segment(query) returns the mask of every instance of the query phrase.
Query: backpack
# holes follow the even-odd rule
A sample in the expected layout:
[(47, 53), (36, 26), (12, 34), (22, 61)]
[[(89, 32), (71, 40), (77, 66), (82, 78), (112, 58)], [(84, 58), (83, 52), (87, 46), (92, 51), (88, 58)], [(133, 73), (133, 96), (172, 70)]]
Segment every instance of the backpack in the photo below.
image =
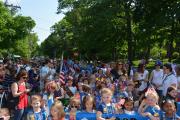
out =
[(19, 102), (19, 97), (21, 96), (14, 97), (11, 90), (10, 90), (8, 94), (7, 99), (8, 108), (14, 110), (15, 110), (15, 109), (17, 106)]

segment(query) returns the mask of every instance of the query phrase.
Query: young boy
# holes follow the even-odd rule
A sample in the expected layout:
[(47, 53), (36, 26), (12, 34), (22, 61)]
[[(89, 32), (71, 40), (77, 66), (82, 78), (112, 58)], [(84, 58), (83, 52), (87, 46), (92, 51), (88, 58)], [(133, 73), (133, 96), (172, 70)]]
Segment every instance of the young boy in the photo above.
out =
[(40, 95), (32, 95), (31, 98), (31, 103), (32, 109), (28, 112), (27, 116), (27, 120), (46, 120), (47, 115), (45, 110), (42, 108), (41, 107), (41, 101), (42, 99)]

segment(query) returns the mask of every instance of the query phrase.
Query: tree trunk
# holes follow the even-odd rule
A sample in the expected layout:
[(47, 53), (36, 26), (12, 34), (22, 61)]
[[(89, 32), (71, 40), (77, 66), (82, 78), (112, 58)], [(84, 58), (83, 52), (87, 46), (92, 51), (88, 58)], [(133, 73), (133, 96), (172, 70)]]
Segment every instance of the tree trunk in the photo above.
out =
[(132, 61), (132, 34), (131, 21), (130, 8), (127, 4), (126, 9), (126, 16), (127, 20), (126, 18), (127, 22), (127, 33), (128, 47), (128, 61), (130, 64), (129, 65), (129, 69), (128, 74), (130, 74), (131, 65)]
[(149, 43), (147, 47), (147, 49), (145, 57), (146, 63), (150, 62), (149, 61), (150, 53), (151, 48), (151, 44)]

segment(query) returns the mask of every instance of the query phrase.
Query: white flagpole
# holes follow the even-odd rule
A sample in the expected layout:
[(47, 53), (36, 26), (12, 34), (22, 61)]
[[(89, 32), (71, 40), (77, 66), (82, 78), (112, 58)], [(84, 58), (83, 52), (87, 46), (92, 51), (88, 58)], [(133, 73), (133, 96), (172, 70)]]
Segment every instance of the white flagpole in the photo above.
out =
[(61, 59), (60, 70), (60, 74), (62, 72), (63, 62), (64, 50), (62, 53)]

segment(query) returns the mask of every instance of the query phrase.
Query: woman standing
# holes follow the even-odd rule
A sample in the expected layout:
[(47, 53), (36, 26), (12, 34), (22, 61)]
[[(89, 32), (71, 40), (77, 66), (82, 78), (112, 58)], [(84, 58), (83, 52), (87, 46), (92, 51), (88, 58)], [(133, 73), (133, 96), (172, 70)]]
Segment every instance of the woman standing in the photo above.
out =
[(15, 109), (14, 120), (20, 120), (22, 119), (25, 108), (28, 106), (28, 97), (27, 93), (30, 92), (31, 89), (26, 88), (26, 83), (28, 78), (28, 74), (27, 72), (23, 70), (24, 71), (20, 71), (17, 76), (17, 79), (15, 80), (18, 80), (11, 85), (11, 89), (13, 97), (18, 97), (19, 100), (18, 101), (17, 105)]
[(139, 88), (137, 89), (140, 94), (144, 92), (144, 91), (147, 87), (148, 77), (149, 73), (145, 68), (145, 64), (140, 63), (138, 66), (137, 72), (135, 74), (134, 78), (135, 80), (134, 81), (136, 85), (136, 88)]
[(167, 63), (168, 64), (164, 64), (163, 69), (164, 75), (162, 84), (163, 92), (163, 96), (165, 97), (167, 93), (167, 89), (171, 86), (177, 87), (178, 82), (177, 84), (177, 79), (173, 73), (172, 71), (172, 67), (171, 64)]
[(155, 63), (155, 68), (151, 73), (149, 80), (149, 82), (150, 80), (152, 84), (156, 90), (156, 91), (160, 97), (161, 95), (162, 97), (162, 85), (163, 75), (163, 71), (160, 67), (162, 66), (162, 62), (159, 60), (158, 59)]
[(119, 79), (120, 76), (124, 74), (125, 71), (123, 67), (123, 63), (121, 62), (117, 62), (115, 68), (114, 67), (111, 71), (112, 77), (113, 75), (113, 80), (115, 80)]
[(175, 68), (177, 80), (178, 84), (177, 89), (178, 87), (178, 102), (180, 102), (180, 64), (178, 64), (178, 66), (177, 64)]

